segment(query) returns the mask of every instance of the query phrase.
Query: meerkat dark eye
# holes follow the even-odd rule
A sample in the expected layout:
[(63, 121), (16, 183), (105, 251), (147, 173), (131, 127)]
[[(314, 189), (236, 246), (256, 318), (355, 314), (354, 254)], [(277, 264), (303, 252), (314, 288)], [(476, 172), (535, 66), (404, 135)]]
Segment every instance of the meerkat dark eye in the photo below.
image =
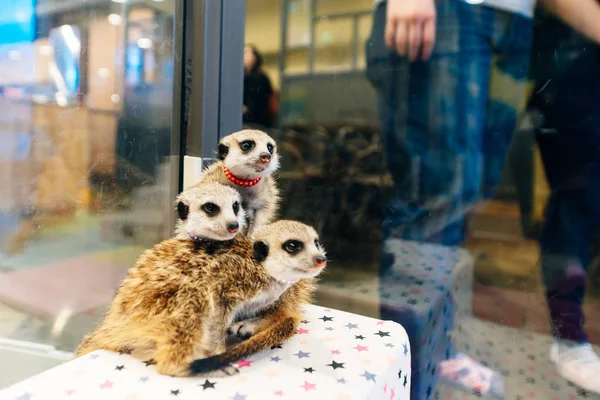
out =
[(239, 211), (240, 207), (239, 202), (237, 202), (237, 201), (233, 203), (233, 210), (235, 215), (237, 215)]
[(295, 240), (288, 240), (283, 244), (282, 248), (287, 252), (293, 255), (297, 254), (299, 252), (303, 249), (303, 245), (302, 242)]
[(314, 242), (315, 245), (318, 249), (320, 246), (318, 239), (315, 239)]
[(251, 150), (255, 147), (255, 142), (251, 140), (248, 140), (244, 141), (239, 144), (240, 148), (243, 152), (247, 152)]
[(211, 216), (216, 215), (219, 211), (219, 207), (213, 203), (206, 203), (202, 205), (202, 209), (207, 215)]
[(274, 149), (274, 145), (272, 143), (268, 143), (267, 145), (267, 149), (271, 155), (272, 154), (273, 154)]

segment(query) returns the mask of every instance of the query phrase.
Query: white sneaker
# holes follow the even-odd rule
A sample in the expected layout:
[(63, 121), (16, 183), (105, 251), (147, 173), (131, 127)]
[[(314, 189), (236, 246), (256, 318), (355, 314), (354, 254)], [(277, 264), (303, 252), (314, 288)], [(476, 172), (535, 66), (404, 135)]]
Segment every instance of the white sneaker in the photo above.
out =
[(600, 394), (600, 379), (598, 378), (600, 374), (600, 359), (589, 343), (578, 343), (562, 340), (553, 342), (551, 349), (550, 358), (556, 365), (558, 374), (567, 380), (584, 389), (590, 392)]

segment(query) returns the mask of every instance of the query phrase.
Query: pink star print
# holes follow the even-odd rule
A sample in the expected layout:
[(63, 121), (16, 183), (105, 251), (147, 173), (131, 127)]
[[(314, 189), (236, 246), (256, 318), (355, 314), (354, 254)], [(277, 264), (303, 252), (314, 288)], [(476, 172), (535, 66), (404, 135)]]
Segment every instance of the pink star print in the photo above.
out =
[(246, 367), (250, 367), (252, 362), (248, 360), (242, 360), (237, 363), (237, 367), (240, 368)]
[(66, 390), (66, 394), (69, 396), (75, 393), (75, 391), (73, 390)]
[(390, 400), (394, 400), (393, 399), (395, 396), (395, 391), (393, 387), (392, 388), (390, 392)]
[(334, 355), (339, 355), (340, 353), (340, 351), (338, 350), (331, 350), (331, 354)]
[(306, 390), (304, 391), (315, 390), (316, 390), (316, 384), (312, 384), (306, 381), (305, 381), (304, 385), (300, 385)]
[(383, 389), (384, 393), (387, 393), (387, 384), (385, 384)]
[(283, 391), (279, 390), (278, 391), (274, 391), (274, 395), (277, 396), (283, 396), (284, 392), (283, 394)]
[(383, 325), (384, 323), (384, 321), (378, 321), (376, 325), (379, 326)]
[(308, 334), (309, 332), (309, 330), (303, 328), (299, 328), (301, 329), (298, 329), (297, 333), (300, 335), (304, 334)]
[(103, 389), (112, 388), (112, 383), (110, 381), (107, 380), (99, 386)]
[(368, 351), (368, 346), (357, 345), (357, 346), (353, 348), (355, 349), (359, 352), (366, 351)]

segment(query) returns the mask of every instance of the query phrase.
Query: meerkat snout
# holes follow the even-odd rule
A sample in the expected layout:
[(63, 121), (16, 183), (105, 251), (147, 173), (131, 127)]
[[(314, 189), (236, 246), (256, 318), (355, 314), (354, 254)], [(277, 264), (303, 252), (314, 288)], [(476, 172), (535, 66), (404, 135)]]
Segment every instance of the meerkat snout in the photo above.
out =
[(245, 210), (241, 207), (242, 201), (241, 196), (238, 191), (228, 186), (217, 183), (207, 183), (190, 188), (180, 194), (177, 199), (177, 210), (179, 218), (176, 230), (176, 236), (181, 239), (190, 238), (194, 240), (217, 240), (221, 241), (233, 239), (244, 225), (245, 219)]
[(316, 256), (314, 259), (315, 266), (320, 268), (324, 268), (326, 265), (327, 260), (326, 257), (322, 256)]
[(236, 222), (230, 222), (227, 226), (228, 230), (230, 233), (234, 233), (238, 232), (239, 228), (239, 224), (236, 220)]
[(271, 159), (271, 155), (268, 153), (262, 153), (259, 155), (259, 159), (263, 164), (267, 164), (270, 163)]

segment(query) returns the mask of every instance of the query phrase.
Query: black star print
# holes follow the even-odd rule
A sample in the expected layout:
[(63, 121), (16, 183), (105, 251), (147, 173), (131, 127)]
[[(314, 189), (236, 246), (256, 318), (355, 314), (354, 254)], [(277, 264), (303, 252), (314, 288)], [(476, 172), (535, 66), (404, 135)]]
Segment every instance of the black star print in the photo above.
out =
[(218, 382), (210, 382), (209, 380), (205, 380), (204, 384), (198, 385), (203, 387), (203, 390), (207, 390), (205, 389), (211, 388), (215, 389), (215, 384)]
[(385, 332), (379, 331), (374, 335), (379, 335), (381, 337), (388, 337), (390, 336), (389, 332)]
[(273, 346), (272, 345), (271, 350), (278, 348), (276, 349), (282, 349), (282, 344), (278, 344), (278, 345)]
[(119, 371), (121, 371), (125, 368), (124, 365), (119, 365), (118, 367), (117, 365), (115, 369)]
[(406, 374), (404, 377), (403, 387), (406, 387), (407, 383), (408, 383)]
[(318, 318), (324, 321), (325, 322), (329, 321), (333, 321), (333, 317), (323, 316), (322, 318)]
[(526, 381), (529, 384), (535, 384), (535, 379), (533, 378), (527, 378)]
[(146, 367), (151, 366), (149, 365), (154, 365), (156, 363), (153, 359), (149, 359), (151, 360), (144, 361)]
[(400, 369), (398, 373), (398, 378), (400, 379), (402, 374), (402, 370)]
[(365, 338), (364, 336), (360, 335), (355, 335), (355, 339), (360, 340), (364, 340)]
[(577, 395), (582, 398), (588, 398), (588, 392), (583, 389), (579, 388), (577, 388)]
[(332, 360), (332, 362), (333, 363), (326, 365), (331, 367), (335, 370), (339, 368), (345, 369), (344, 368), (344, 363), (339, 363)]
[(171, 395), (172, 395), (176, 396), (180, 394), (180, 393), (179, 389), (175, 390), (171, 390)]
[(130, 349), (123, 349), (119, 351), (119, 355), (128, 354), (132, 354), (132, 350)]
[(416, 305), (417, 303), (418, 302), (414, 299), (411, 299), (407, 300), (407, 303), (410, 305)]
[(312, 374), (315, 370), (311, 367), (307, 368), (304, 368), (304, 372), (307, 372)]

